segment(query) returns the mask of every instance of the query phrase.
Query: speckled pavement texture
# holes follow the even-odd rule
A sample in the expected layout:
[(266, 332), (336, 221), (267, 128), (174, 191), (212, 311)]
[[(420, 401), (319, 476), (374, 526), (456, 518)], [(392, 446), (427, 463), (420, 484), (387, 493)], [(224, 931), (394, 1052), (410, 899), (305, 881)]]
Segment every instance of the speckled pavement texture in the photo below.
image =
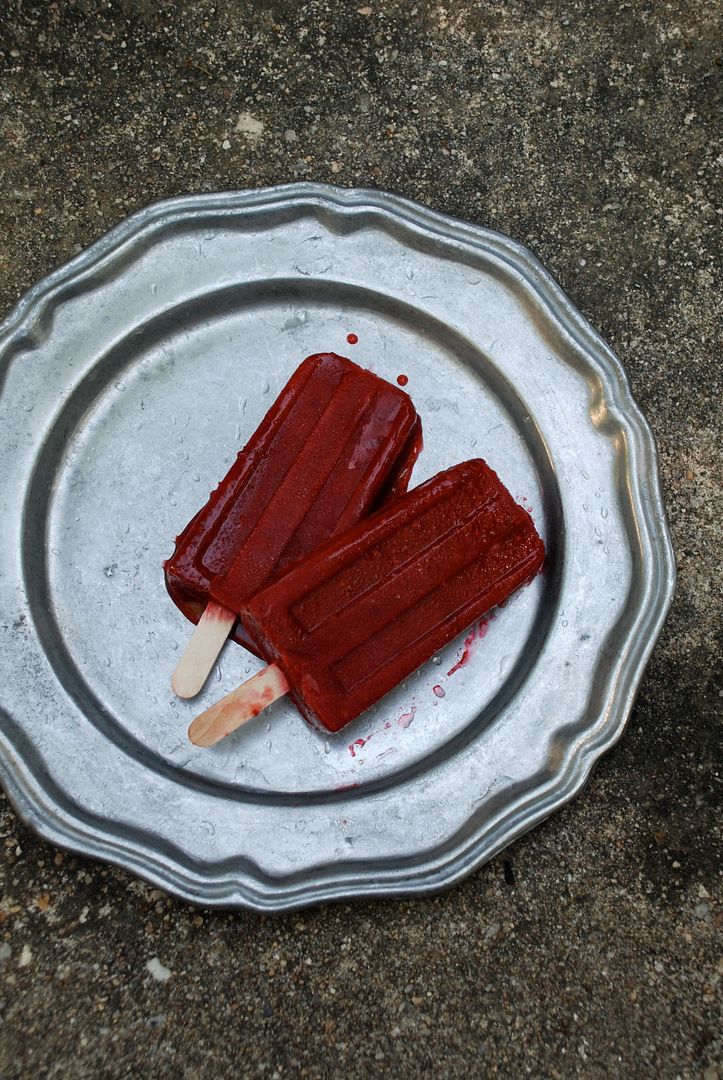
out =
[(720, 241), (714, 186), (720, 161), (714, 116), (722, 76), (716, 2), (454, 3), (219, 2), (7, 0), (0, 7), (0, 308), (4, 315), (30, 284), (144, 203), (178, 193), (258, 186), (303, 178), (388, 189), (510, 234), (532, 248), (622, 359), (660, 445), (662, 477), (679, 564), (677, 600), (644, 680), (627, 732), (578, 799), (451, 892), (435, 899), (339, 905), (279, 918), (195, 911), (119, 871), (64, 854), (35, 839), (1, 801), (0, 1077), (369, 1077), (636, 1077), (717, 1079), (721, 1069), (719, 978), (721, 907), (719, 790), (720, 648), (720, 295), (713, 280)]

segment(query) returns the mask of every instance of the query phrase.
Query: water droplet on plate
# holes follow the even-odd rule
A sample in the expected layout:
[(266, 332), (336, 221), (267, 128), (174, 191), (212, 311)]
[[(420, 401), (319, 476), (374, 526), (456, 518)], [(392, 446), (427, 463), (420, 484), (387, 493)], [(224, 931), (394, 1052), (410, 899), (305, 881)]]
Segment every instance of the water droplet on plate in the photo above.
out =
[(192, 478), (194, 482), (199, 482), (200, 480), (200, 475), (198, 472), (194, 472)]
[(438, 655), (436, 655), (432, 657), (432, 663), (437, 666), (439, 666), (442, 662), (442, 658)]
[(601, 515), (604, 520), (608, 517), (608, 509), (605, 507), (601, 507)]
[(179, 646), (177, 641), (174, 640), (170, 642), (170, 646), (171, 650), (175, 651), (177, 650)]

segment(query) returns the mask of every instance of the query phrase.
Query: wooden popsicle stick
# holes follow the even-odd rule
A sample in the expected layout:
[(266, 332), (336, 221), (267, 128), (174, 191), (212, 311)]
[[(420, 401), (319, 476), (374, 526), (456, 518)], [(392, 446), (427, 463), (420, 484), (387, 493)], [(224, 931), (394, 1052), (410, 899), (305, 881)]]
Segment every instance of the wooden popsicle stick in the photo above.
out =
[(201, 690), (236, 620), (236, 614), (225, 607), (213, 601), (209, 601), (201, 617), (175, 670), (172, 680), (172, 687), (176, 695), (183, 698), (193, 697)]
[(188, 734), (191, 742), (200, 747), (210, 747), (265, 709), (270, 704), (287, 693), (289, 686), (287, 679), (276, 664), (270, 664), (194, 719), (189, 728)]

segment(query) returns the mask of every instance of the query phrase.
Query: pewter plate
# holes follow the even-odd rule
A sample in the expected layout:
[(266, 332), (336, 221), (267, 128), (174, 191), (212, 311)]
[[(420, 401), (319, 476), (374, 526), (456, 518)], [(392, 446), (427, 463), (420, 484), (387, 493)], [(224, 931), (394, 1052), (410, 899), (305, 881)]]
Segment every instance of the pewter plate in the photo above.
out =
[[(430, 892), (453, 884), (579, 791), (597, 758), (619, 738), (673, 593), (674, 564), (660, 496), (654, 440), (631, 395), (620, 363), (531, 254), (507, 238), (384, 193), (302, 184), (263, 190), (177, 198), (140, 211), (31, 290), (0, 329), (0, 777), (21, 817), (52, 843), (116, 863), (195, 903), (279, 911), (337, 898)], [(177, 532), (208, 495), (302, 357), (322, 349), (344, 353), (391, 381), (403, 373), (424, 425), (425, 443), (412, 483), (470, 456), (483, 456), (530, 510), (548, 548), (546, 571), (464, 640), (456, 641), (334, 739), (312, 732), (285, 701), (211, 751), (192, 748), (184, 734), (193, 716), (260, 666), (246, 651), (228, 643), (204, 693), (190, 704), (173, 698), (169, 679), (191, 628), (165, 594), (161, 565)]]

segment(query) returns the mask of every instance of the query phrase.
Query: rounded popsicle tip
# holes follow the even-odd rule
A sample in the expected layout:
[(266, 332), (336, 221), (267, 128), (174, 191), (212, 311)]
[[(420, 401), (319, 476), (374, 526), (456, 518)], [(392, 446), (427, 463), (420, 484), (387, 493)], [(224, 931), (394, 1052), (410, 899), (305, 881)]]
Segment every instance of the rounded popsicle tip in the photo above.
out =
[(209, 717), (207, 713), (203, 713), (194, 719), (188, 730), (188, 737), (192, 744), (200, 748), (207, 748), (213, 746), (223, 738), (228, 732), (222, 729), (219, 730), (218, 724), (214, 722), (214, 716)]
[(179, 668), (175, 671), (171, 681), (171, 686), (174, 693), (177, 697), (184, 699), (188, 699), (197, 695), (202, 688), (206, 680), (206, 674), (193, 670), (189, 671), (186, 667)]

